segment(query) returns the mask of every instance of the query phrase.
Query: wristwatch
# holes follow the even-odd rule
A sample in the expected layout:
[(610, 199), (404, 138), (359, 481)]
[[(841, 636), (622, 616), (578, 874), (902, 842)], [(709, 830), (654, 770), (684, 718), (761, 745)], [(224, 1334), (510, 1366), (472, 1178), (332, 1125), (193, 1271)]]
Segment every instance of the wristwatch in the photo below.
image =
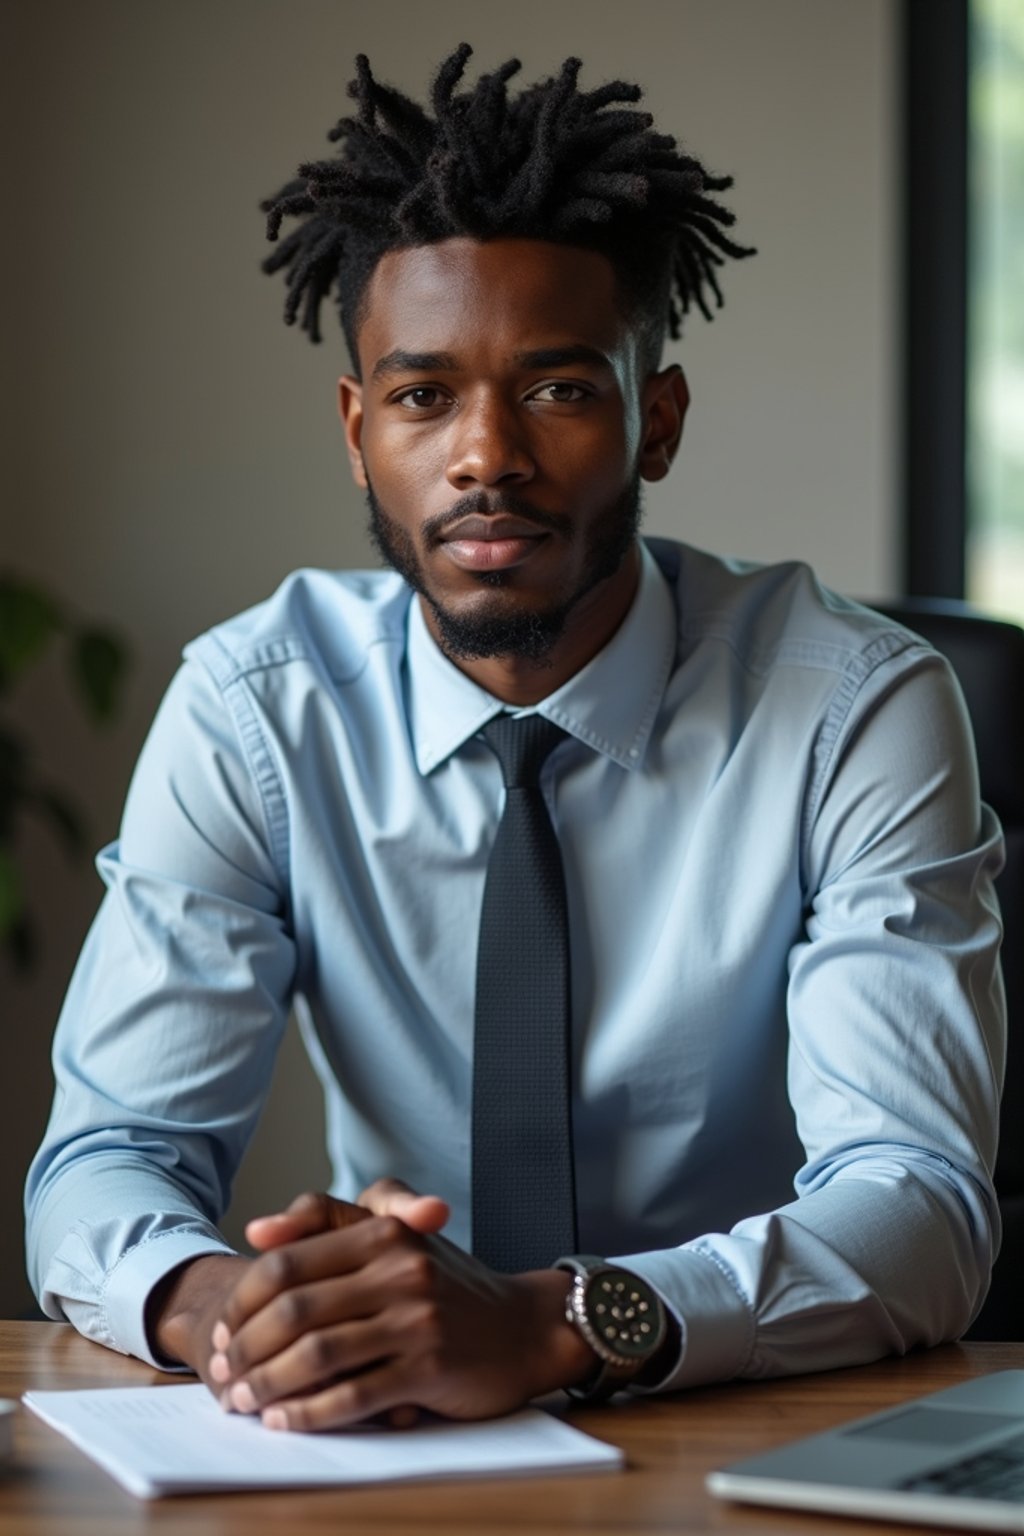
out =
[(581, 1335), (599, 1359), (595, 1374), (582, 1384), (568, 1388), (569, 1395), (585, 1401), (602, 1401), (640, 1374), (663, 1343), (668, 1328), (664, 1305), (653, 1287), (639, 1275), (608, 1263), (594, 1255), (569, 1255), (556, 1260), (555, 1268), (567, 1270), (575, 1276), (566, 1298), (565, 1318)]

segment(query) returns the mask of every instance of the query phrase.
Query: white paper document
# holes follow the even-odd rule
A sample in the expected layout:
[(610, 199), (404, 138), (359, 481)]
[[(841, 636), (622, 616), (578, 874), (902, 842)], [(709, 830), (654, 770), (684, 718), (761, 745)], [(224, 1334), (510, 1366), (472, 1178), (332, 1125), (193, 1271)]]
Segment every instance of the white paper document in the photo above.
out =
[(318, 1435), (265, 1430), (257, 1418), (224, 1413), (204, 1385), (28, 1392), (23, 1399), (28, 1407), (92, 1458), (132, 1493), (144, 1499), (179, 1493), (256, 1489), (360, 1485), (398, 1481), (607, 1470), (622, 1467), (623, 1453), (538, 1409), (527, 1409), (502, 1419), (468, 1423), (430, 1420), (407, 1431), (365, 1426)]

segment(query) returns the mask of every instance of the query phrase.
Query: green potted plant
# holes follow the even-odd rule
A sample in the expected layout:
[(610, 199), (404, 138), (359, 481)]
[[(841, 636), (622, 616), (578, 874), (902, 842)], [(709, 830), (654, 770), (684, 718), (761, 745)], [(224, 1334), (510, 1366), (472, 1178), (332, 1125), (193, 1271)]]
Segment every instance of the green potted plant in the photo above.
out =
[(78, 804), (40, 768), (26, 730), (11, 718), (7, 707), (13, 686), (57, 644), (64, 649), (74, 693), (89, 716), (101, 726), (115, 718), (120, 703), (127, 666), (127, 647), (111, 630), (78, 620), (66, 607), (35, 584), (0, 569), (0, 948), (5, 949), (17, 970), (30, 970), (38, 947), (37, 926), (28, 907), (25, 878), (18, 858), (17, 833), (24, 817), (34, 815), (46, 821), (73, 857), (86, 857), (90, 847), (84, 817)]

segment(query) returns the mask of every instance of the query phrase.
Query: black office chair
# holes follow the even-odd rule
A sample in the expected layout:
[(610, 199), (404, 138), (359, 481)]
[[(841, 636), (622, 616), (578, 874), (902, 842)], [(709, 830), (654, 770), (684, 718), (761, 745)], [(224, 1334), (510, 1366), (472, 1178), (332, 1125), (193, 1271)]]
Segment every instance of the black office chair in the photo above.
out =
[(1006, 835), (1007, 863), (997, 885), (1005, 929), (1002, 957), (1010, 1027), (1006, 1083), (1002, 1103), (1000, 1140), (995, 1179), (1004, 1226), (1003, 1245), (994, 1270), (991, 1292), (968, 1335), (971, 1339), (1024, 1340), (1024, 1044), (1016, 1033), (1024, 1018), (1024, 628), (984, 616), (967, 604), (945, 599), (907, 598), (872, 606), (920, 635), (950, 660), (964, 694), (974, 729), (982, 795), (1000, 818)]

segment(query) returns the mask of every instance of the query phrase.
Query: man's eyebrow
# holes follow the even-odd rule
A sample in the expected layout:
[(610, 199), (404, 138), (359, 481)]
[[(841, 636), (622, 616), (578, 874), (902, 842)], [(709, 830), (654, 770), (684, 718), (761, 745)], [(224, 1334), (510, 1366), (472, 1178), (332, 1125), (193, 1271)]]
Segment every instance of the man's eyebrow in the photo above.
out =
[(394, 350), (378, 359), (372, 371), (371, 379), (380, 380), (395, 374), (427, 372), (454, 371), (457, 366), (455, 357), (451, 353), (437, 352), (416, 353), (399, 350)]
[[(577, 366), (609, 372), (613, 369), (608, 356), (597, 348), (581, 343), (523, 351), (514, 355), (514, 362), (518, 367), (532, 371), (540, 371)], [(458, 360), (454, 354), (446, 352), (413, 352), (396, 349), (378, 359), (372, 371), (372, 380), (381, 381), (397, 374), (410, 373), (453, 372), (458, 370)]]
[(612, 365), (608, 356), (597, 348), (584, 344), (573, 344), (564, 346), (536, 349), (516, 354), (515, 361), (518, 366), (530, 370), (545, 370), (579, 365), (612, 372)]

